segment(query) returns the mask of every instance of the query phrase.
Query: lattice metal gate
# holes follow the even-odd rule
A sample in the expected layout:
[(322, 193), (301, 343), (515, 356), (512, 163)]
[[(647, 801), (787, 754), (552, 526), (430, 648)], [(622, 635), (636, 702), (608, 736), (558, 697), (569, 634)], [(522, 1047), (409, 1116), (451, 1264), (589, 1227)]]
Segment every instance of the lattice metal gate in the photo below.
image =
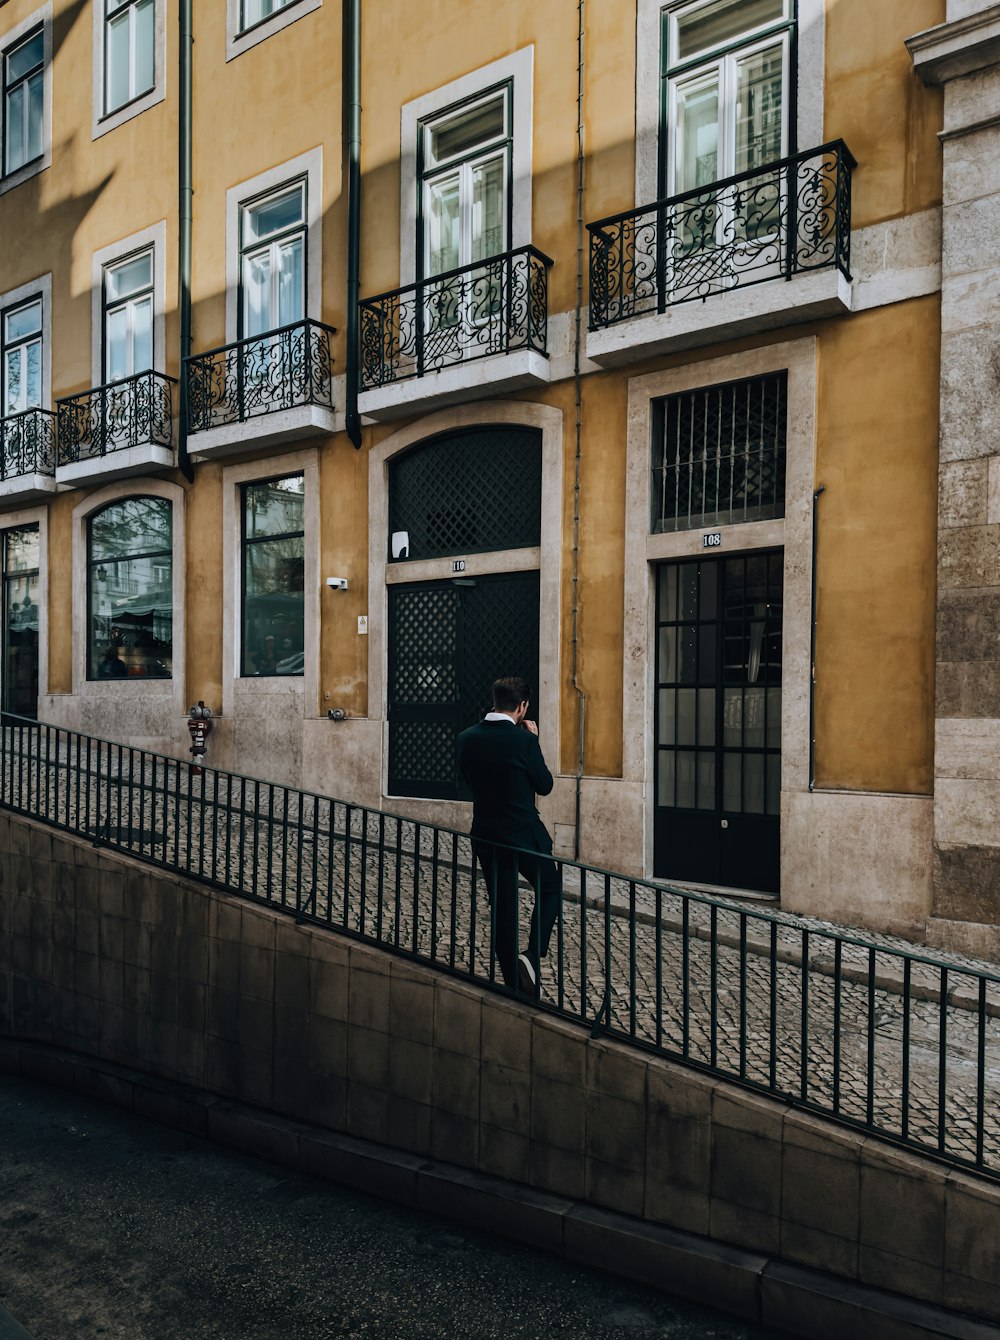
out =
[(490, 710), (490, 689), (495, 678), (521, 674), (537, 686), (538, 664), (539, 582), (537, 571), (448, 581), (395, 585), (389, 588), (388, 724), (389, 728), (388, 793), (454, 800), (463, 796), (456, 768), (455, 744), (458, 733)]

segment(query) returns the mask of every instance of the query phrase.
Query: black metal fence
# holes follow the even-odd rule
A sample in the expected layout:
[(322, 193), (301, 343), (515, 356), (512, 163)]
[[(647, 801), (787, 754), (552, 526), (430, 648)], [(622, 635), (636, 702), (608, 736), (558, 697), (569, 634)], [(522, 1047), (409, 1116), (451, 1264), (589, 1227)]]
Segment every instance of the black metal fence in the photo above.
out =
[[(549, 956), (543, 965), (539, 1006), (606, 1034), (991, 1177), (1000, 1177), (1000, 975), (956, 958), (911, 952), (885, 939), (844, 934), (818, 923), (771, 913), (560, 860), (564, 894)], [(346, 802), (191, 764), (6, 714), (0, 721), (0, 803), (8, 809), (314, 923), (504, 991), (491, 944), (489, 903), (465, 834)], [(522, 926), (533, 896), (522, 890)]]
[(66, 465), (142, 445), (153, 444), (169, 448), (172, 444), (172, 388), (176, 379), (150, 370), (119, 381), (106, 384), (58, 401), (58, 466)]
[(835, 267), (850, 280), (851, 173), (856, 163), (843, 141), (837, 141), (590, 225), (590, 329), (601, 329), (640, 314), (662, 312), (669, 306), (773, 279), (786, 279), (805, 271)]
[(50, 476), (54, 474), (57, 433), (57, 414), (37, 407), (3, 418), (0, 422), (0, 479), (5, 480), (27, 475), (37, 474)]
[(185, 359), (187, 432), (192, 433), (244, 421), (262, 415), (308, 406), (320, 406), (333, 410), (333, 362), (330, 339), (336, 332), (324, 323), (307, 319)]
[(547, 272), (553, 261), (529, 245), (360, 302), (360, 373), (363, 392), (484, 357), (525, 349), (547, 354)]

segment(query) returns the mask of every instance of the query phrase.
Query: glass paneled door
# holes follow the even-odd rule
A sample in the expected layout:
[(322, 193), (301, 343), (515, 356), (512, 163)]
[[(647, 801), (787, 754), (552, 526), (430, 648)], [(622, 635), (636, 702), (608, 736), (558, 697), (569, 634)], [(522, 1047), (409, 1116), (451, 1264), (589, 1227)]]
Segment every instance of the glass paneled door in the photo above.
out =
[(38, 640), (39, 636), (40, 554), (39, 529), (37, 525), (10, 528), (4, 531), (2, 550), (4, 611), (3, 616), (3, 654), (2, 703), (3, 711), (36, 719), (38, 703)]
[(656, 652), (654, 873), (657, 877), (777, 893), (780, 880), (779, 824), (780, 818), (783, 553), (776, 550), (712, 560), (664, 563), (657, 571), (657, 648)]

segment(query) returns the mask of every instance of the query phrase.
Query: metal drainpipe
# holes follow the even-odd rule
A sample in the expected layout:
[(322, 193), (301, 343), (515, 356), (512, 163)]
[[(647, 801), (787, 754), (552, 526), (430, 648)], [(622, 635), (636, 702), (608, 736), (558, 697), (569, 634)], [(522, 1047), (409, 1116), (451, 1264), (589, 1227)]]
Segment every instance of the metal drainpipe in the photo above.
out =
[(348, 130), (348, 227), (346, 351), (346, 432), (357, 450), (363, 443), (358, 409), (359, 335), (360, 208), (361, 89), (361, 0), (349, 0), (347, 48)]
[(193, 37), (192, 0), (180, 0), (179, 7), (179, 239), (178, 250), (180, 342), (178, 450), (178, 466), (188, 481), (193, 482), (194, 474), (187, 447), (187, 397), (186, 360), (192, 352), (191, 285), (192, 225), (192, 69)]
[(578, 698), (578, 753), (575, 777), (574, 860), (580, 859), (581, 786), (585, 763), (587, 695), (579, 674), (579, 564), (582, 426), (581, 337), (583, 297), (584, 171), (584, 130), (583, 117), (584, 65), (584, 0), (578, 0), (578, 9), (577, 170), (577, 280), (574, 338), (575, 434), (572, 581), (573, 600), (571, 613), (572, 683)]
[(815, 704), (817, 596), (818, 505), (820, 497), (825, 491), (825, 486), (821, 485), (813, 492), (811, 589), (811, 637), (810, 660), (809, 705), (809, 792), (815, 790)]

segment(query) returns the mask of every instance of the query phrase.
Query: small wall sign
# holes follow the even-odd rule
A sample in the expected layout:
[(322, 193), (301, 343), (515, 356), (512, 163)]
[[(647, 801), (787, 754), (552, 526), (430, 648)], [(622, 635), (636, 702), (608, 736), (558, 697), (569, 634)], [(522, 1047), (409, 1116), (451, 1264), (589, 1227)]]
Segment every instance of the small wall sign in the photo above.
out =
[(453, 560), (452, 567), (452, 571), (455, 573), (460, 573), (466, 571), (466, 561), (459, 559), (457, 560)]
[(707, 532), (702, 535), (702, 546), (706, 549), (720, 548), (722, 545), (722, 533), (718, 531), (713, 532)]

